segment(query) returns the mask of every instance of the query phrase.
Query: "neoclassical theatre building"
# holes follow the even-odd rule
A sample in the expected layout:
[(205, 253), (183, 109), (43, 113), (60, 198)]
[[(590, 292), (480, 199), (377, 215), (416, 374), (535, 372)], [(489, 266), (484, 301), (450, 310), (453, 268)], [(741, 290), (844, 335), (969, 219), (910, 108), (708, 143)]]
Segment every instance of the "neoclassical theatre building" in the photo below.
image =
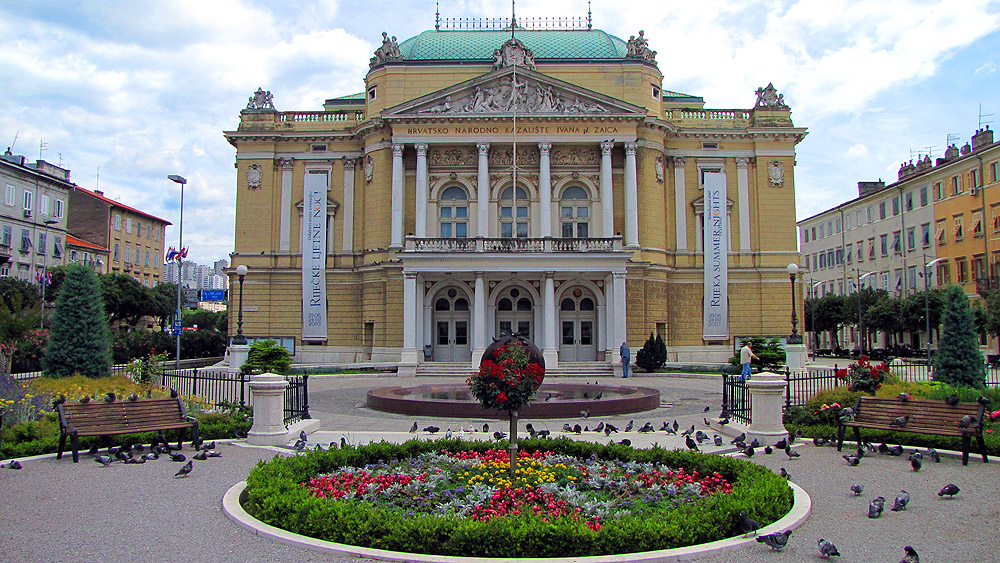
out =
[[(670, 91), (642, 32), (626, 41), (584, 23), (559, 29), (491, 26), (469, 21), (446, 23), (401, 42), (386, 34), (371, 59), (363, 93), (326, 100), (321, 111), (277, 111), (271, 93), (260, 89), (251, 98), (236, 130), (224, 133), (237, 151), (237, 216), (233, 266), (245, 263), (244, 332), (251, 338), (273, 337), (293, 344), (297, 362), (398, 361), (400, 374), (476, 365), (488, 343), (502, 332), (520, 332), (539, 344), (550, 370), (577, 367), (610, 371), (625, 340), (635, 349), (653, 332), (664, 335), (671, 361), (724, 361), (732, 354), (735, 337), (789, 334), (792, 292), (785, 266), (797, 260), (794, 205), (795, 146), (807, 133), (794, 125), (781, 95), (770, 85), (759, 89), (750, 109), (705, 109), (703, 98)], [(240, 287), (232, 273), (233, 304)]]

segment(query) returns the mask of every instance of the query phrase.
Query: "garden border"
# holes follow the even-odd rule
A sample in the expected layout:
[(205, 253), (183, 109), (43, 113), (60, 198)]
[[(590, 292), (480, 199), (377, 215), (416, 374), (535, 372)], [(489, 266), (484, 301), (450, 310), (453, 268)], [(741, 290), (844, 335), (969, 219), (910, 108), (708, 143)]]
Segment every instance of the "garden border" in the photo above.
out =
[[(391, 561), (422, 563), (442, 562), (449, 563), (512, 563), (528, 561), (544, 561), (558, 563), (622, 563), (627, 562), (664, 563), (690, 560), (693, 556), (718, 551), (728, 551), (757, 542), (755, 538), (734, 537), (703, 544), (647, 552), (594, 556), (555, 558), (483, 558), (397, 552), (337, 543), (296, 534), (259, 521), (244, 510), (241, 502), (247, 483), (244, 479), (227, 490), (222, 500), (223, 512), (239, 526), (259, 536), (263, 536), (281, 543), (313, 551), (342, 554)], [(791, 510), (783, 517), (758, 531), (758, 535), (798, 528), (810, 515), (812, 503), (807, 491), (789, 481), (793, 494), (793, 504)]]

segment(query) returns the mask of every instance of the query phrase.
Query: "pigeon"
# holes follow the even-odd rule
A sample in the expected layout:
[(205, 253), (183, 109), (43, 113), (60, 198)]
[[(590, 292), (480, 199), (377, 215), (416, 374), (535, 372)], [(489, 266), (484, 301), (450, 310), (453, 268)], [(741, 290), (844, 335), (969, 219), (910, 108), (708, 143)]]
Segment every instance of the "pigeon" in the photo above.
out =
[(337, 449), (337, 442), (335, 441), (331, 441), (328, 445), (328, 450), (333, 450)]
[(791, 446), (786, 446), (785, 451), (786, 455), (791, 459), (798, 457), (802, 457), (800, 456), (802, 455), (792, 449)]
[(548, 393), (545, 398), (545, 400), (546, 402), (551, 400), (554, 395), (550, 393)]
[(705, 406), (703, 412), (709, 412), (710, 408), (710, 406), (706, 406), (706, 408)]
[(89, 395), (84, 395), (84, 396), (80, 398), (79, 402), (83, 404), (86, 404), (90, 402), (91, 398)]
[(544, 429), (537, 432), (537, 433), (540, 438), (548, 438), (551, 434), (550, 430), (546, 429)]
[(729, 422), (730, 422), (728, 417), (723, 417), (725, 418), (721, 418), (718, 422), (719, 425), (723, 426), (729, 424)]
[(581, 411), (580, 412), (580, 416), (585, 419), (588, 419), (590, 414), (588, 410), (583, 410)]
[[(322, 446), (318, 443), (317, 442), (314, 446), (314, 451), (321, 451), (323, 450)], [(206, 451), (207, 453), (207, 450)]]
[(960, 420), (959, 425), (960, 428), (968, 428), (976, 422), (976, 417), (972, 415), (966, 415)]
[(484, 433), (488, 433), (489, 431), (489, 425), (488, 423), (484, 423), (482, 428)]
[(231, 435), (236, 439), (243, 439), (247, 438), (247, 433), (244, 431), (240, 429), (237, 428), (232, 430)]
[(756, 538), (757, 542), (762, 543), (770, 547), (772, 551), (781, 551), (787, 545), (788, 539), (792, 533), (792, 530), (787, 530), (784, 532), (778, 532), (762, 536)]
[(813, 439), (814, 446), (821, 447), (823, 446), (827, 443), (826, 439), (819, 437), (817, 437)]
[(687, 448), (691, 450), (698, 451), (699, 451), (699, 449), (695, 441), (691, 439), (691, 437), (686, 435), (685, 439), (685, 443)]
[(340, 439), (340, 449), (344, 449), (349, 447), (346, 437), (342, 436)]
[(828, 559), (833, 556), (841, 556), (835, 545), (831, 542), (822, 538), (818, 538), (818, 547), (820, 554), (820, 558)]
[(169, 454), (171, 461), (176, 462), (184, 462), (186, 459), (184, 455), (185, 454), (179, 454), (169, 453)]
[(885, 497), (879, 496), (872, 500), (869, 505), (868, 514), (868, 518), (872, 519), (876, 519), (880, 517), (883, 511), (884, 507)]
[(125, 465), (126, 464), (142, 464), (146, 463), (147, 460), (143, 457), (136, 458), (131, 456), (124, 460)]
[(631, 446), (631, 440), (627, 438), (624, 438), (618, 443), (624, 446), (629, 447)]
[(113, 403), (117, 398), (117, 395), (113, 392), (108, 392), (106, 395), (104, 400), (109, 403)]
[(855, 484), (850, 487), (850, 489), (854, 494), (855, 497), (859, 496), (863, 493), (864, 489), (864, 486), (860, 484)]
[(95, 440), (95, 442), (93, 442), (89, 451), (90, 454), (93, 455), (97, 453), (98, 449), (98, 445)]
[(914, 472), (919, 472), (922, 466), (922, 462), (920, 458), (910, 457), (911, 467)]
[(605, 426), (605, 431), (606, 435), (613, 432), (616, 433), (618, 432), (618, 428), (612, 424), (608, 422)]
[[(222, 452), (210, 451), (208, 451), (204, 453), (206, 453), (206, 457), (211, 458), (216, 457), (214, 458), (221, 457), (222, 457)], [(319, 446), (317, 443), (317, 447)]]
[(670, 432), (670, 428), (668, 423), (665, 420), (659, 430), (661, 431)]
[(151, 461), (156, 460), (159, 458), (159, 454), (155, 452), (151, 452), (144, 454), (142, 457), (148, 461)]
[(890, 422), (889, 426), (895, 426), (900, 428), (905, 427), (909, 420), (910, 416), (909, 415), (906, 415), (895, 418), (892, 422)]
[(905, 557), (899, 563), (919, 563), (919, 556), (914, 548), (910, 546), (904, 546)]
[(451, 439), (453, 436), (453, 432), (449, 426), (446, 430), (445, 434), (445, 438), (447, 439)]
[(604, 430), (605, 424), (602, 420), (595, 428), (594, 431), (597, 432), (601, 432)]
[(139, 400), (139, 396), (136, 394), (134, 393), (130, 395), (129, 394), (128, 399), (129, 401), (134, 402)]
[(180, 396), (179, 395), (178, 391), (174, 388), (170, 388), (170, 398), (177, 398)]
[(202, 451), (191, 457), (195, 460), (203, 461), (207, 459), (207, 451)]
[(987, 397), (983, 396), (981, 396), (977, 398), (977, 403), (984, 406), (989, 405), (990, 401)]
[(300, 439), (298, 440), (297, 440), (293, 446), (293, 449), (298, 452), (304, 451), (306, 444), (305, 440)]
[(764, 451), (765, 454), (770, 455), (773, 453), (773, 450), (771, 446), (765, 446)]
[(529, 422), (525, 426), (527, 431), (531, 432), (535, 431), (534, 430), (533, 424)]
[(755, 450), (752, 446), (748, 446), (747, 448), (743, 450), (743, 453), (746, 457), (750, 458), (754, 456), (755, 454)]
[(423, 429), (424, 432), (429, 432), (427, 433), (433, 434), (437, 433), (440, 429), (439, 427), (431, 425), (424, 428)]
[(783, 439), (777, 442), (774, 446), (774, 448), (779, 450), (783, 450), (787, 444), (787, 440), (783, 438)]
[(211, 450), (215, 449), (216, 445), (216, 441), (213, 440), (212, 442), (203, 445), (202, 449), (207, 450)]
[(703, 422), (704, 426), (709, 427), (710, 425), (710, 423), (708, 419), (703, 417)]
[(755, 448), (760, 447), (760, 443), (759, 443), (758, 439), (754, 438), (750, 443), (749, 446)]
[(53, 400), (52, 405), (53, 409), (54, 409), (59, 405), (64, 404), (66, 401), (66, 397), (64, 394), (60, 394), (60, 395), (57, 399)]
[(746, 434), (745, 433), (741, 433), (741, 434), (733, 439), (730, 443), (731, 444), (735, 444), (738, 442), (744, 442), (746, 438)]
[(718, 435), (714, 435), (713, 441), (714, 443), (717, 447), (721, 447), (723, 445), (723, 441), (722, 437)]
[(22, 465), (19, 461), (15, 460), (12, 460), (8, 466), (8, 468), (14, 470), (18, 470), (22, 469)]
[(929, 447), (926, 453), (927, 457), (934, 461), (936, 463), (940, 463), (941, 461), (940, 455), (938, 453), (933, 447)]
[(603, 396), (603, 391), (600, 391), (594, 398), (594, 400), (600, 400)]
[(97, 456), (94, 460), (102, 465), (102, 466), (107, 467), (113, 463), (113, 459), (109, 456)]
[(641, 433), (646, 433), (653, 432), (656, 430), (651, 422), (647, 422), (637, 431)]
[(572, 432), (572, 426), (568, 423), (564, 423), (562, 429), (562, 431), (568, 433)]
[(299, 436), (299, 440), (306, 442), (308, 441), (308, 437), (307, 433), (303, 430), (301, 430)]
[(790, 480), (790, 475), (784, 467), (780, 467), (780, 475), (786, 479), (786, 480)]
[(864, 457), (865, 457), (865, 451), (863, 447), (862, 446), (858, 446), (856, 450), (856, 454), (854, 455), (860, 459)]
[(584, 392), (583, 395), (584, 398), (589, 399), (590, 397), (590, 396), (589, 392)]
[(901, 511), (906, 509), (906, 507), (910, 500), (910, 496), (908, 492), (902, 489), (899, 494), (895, 497), (894, 501), (894, 505), (891, 509), (891, 511)]
[(416, 433), (418, 429), (418, 425), (417, 421), (414, 421), (408, 432), (412, 434), (412, 433)]
[(124, 462), (128, 462), (128, 461), (131, 456), (123, 450), (119, 450), (114, 454), (115, 458), (116, 458)]
[(756, 535), (757, 530), (761, 527), (758, 522), (748, 517), (747, 513), (744, 511), (740, 511), (738, 515), (738, 524), (740, 528), (744, 533), (744, 538), (752, 532)]
[(695, 431), (695, 425), (691, 424), (693, 425), (691, 427), (680, 434), (682, 436), (688, 436), (694, 433)]
[(700, 444), (705, 441), (709, 439), (707, 435), (703, 431), (699, 430), (695, 433), (695, 438), (698, 442)]
[(573, 432), (576, 434), (581, 434), (582, 430), (582, 426), (579, 424), (575, 424), (573, 427)]
[(186, 477), (191, 471), (193, 467), (193, 461), (188, 460), (186, 464), (180, 468), (175, 475), (175, 479), (177, 477)]
[(949, 483), (940, 490), (938, 494), (939, 497), (943, 497), (947, 495), (952, 498), (961, 491), (958, 486), (954, 484)]
[(663, 430), (667, 432), (668, 434), (675, 435), (677, 434), (677, 430), (673, 427), (664, 422), (664, 425)]
[(199, 451), (200, 450), (203, 443), (204, 443), (203, 439), (199, 436), (199, 437), (191, 442), (192, 446), (195, 450), (195, 451)]
[(849, 466), (858, 466), (860, 461), (861, 460), (857, 457), (844, 454), (842, 457), (844, 458)]
[(944, 400), (947, 405), (953, 406), (957, 405), (960, 401), (960, 396), (956, 393), (954, 393), (948, 397)]
[(506, 437), (506, 433), (501, 431), (495, 431), (493, 434), (494, 439), (499, 441), (500, 440), (504, 439)]
[(895, 445), (887, 449), (885, 453), (891, 456), (901, 456), (904, 452), (903, 447), (899, 445)]
[(626, 425), (624, 429), (624, 432), (631, 432), (634, 426), (634, 420), (630, 420)]
[(898, 396), (897, 394), (897, 400), (903, 402), (907, 401), (912, 397), (909, 393), (905, 392), (901, 392)]

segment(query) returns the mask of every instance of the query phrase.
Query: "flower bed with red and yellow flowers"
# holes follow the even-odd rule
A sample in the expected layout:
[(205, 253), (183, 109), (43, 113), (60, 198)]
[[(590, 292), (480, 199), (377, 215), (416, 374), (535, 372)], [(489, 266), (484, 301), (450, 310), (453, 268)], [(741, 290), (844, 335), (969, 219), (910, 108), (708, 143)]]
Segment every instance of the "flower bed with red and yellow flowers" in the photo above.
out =
[(269, 524), (312, 537), (359, 546), (431, 554), (500, 557), (574, 556), (645, 551), (709, 542), (741, 533), (732, 514), (744, 509), (757, 521), (770, 522), (784, 515), (791, 506), (791, 493), (784, 480), (762, 467), (731, 458), (657, 449), (637, 450), (617, 445), (604, 446), (565, 440), (537, 440), (522, 442), (514, 478), (510, 478), (508, 452), (486, 443), (447, 440), (436, 442), (411, 441), (400, 445), (383, 443), (357, 448), (315, 452), (260, 464), (248, 477), (245, 510)]

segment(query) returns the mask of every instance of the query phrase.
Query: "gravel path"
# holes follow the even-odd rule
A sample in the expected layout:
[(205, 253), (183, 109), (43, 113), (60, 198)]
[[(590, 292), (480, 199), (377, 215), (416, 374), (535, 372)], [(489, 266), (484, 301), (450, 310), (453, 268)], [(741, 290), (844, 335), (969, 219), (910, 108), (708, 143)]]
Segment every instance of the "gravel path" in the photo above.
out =
[[(175, 560), (245, 563), (251, 561), (300, 561), (366, 562), (359, 558), (321, 554), (279, 544), (240, 529), (221, 512), (221, 497), (230, 486), (243, 479), (257, 461), (275, 456), (275, 451), (236, 444), (220, 444), (221, 458), (197, 462), (189, 478), (172, 477), (181, 464), (162, 459), (142, 465), (113, 464), (105, 469), (84, 454), (79, 464), (51, 458), (24, 461), (22, 471), (0, 470), (0, 560), (54, 561)], [(846, 561), (897, 561), (903, 556), (902, 545), (914, 545), (924, 562), (999, 561), (1000, 539), (993, 528), (1000, 519), (1000, 463), (984, 464), (975, 456), (965, 468), (957, 458), (945, 457), (941, 464), (926, 463), (921, 473), (912, 472), (906, 459), (875, 455), (864, 459), (859, 467), (847, 467), (833, 447), (816, 448), (810, 443), (798, 448), (803, 457), (790, 462), (784, 455), (759, 453), (752, 460), (776, 471), (784, 466), (813, 499), (812, 516), (795, 531), (784, 553), (773, 553), (759, 543), (740, 550), (697, 559), (706, 562), (753, 561), (809, 561), (817, 557), (816, 542), (820, 536), (836, 543)], [(378, 432), (401, 436), (413, 418), (374, 412), (357, 406), (366, 389), (398, 383), (395, 379), (334, 378), (310, 383), (313, 414), (323, 422), (323, 440), (336, 434), (357, 437)], [(637, 423), (677, 418), (681, 425), (702, 427), (703, 406), (718, 406), (717, 379), (671, 378), (634, 378), (635, 384), (660, 388), (665, 404), (655, 411), (634, 416)], [(879, 520), (867, 519), (867, 502), (878, 495), (887, 497), (887, 510)], [(682, 445), (660, 432), (641, 438), (634, 432), (627, 435), (638, 445), (655, 441), (670, 448)], [(890, 512), (892, 499), (903, 488), (913, 496), (905, 512)], [(958, 484), (963, 491), (954, 499), (940, 499), (935, 493), (948, 482)], [(466, 425), (474, 421), (427, 419), (420, 424)], [(853, 482), (865, 485), (865, 493), (856, 499), (848, 489)], [(563, 421), (542, 422), (555, 431)], [(619, 417), (617, 424), (633, 417)]]

